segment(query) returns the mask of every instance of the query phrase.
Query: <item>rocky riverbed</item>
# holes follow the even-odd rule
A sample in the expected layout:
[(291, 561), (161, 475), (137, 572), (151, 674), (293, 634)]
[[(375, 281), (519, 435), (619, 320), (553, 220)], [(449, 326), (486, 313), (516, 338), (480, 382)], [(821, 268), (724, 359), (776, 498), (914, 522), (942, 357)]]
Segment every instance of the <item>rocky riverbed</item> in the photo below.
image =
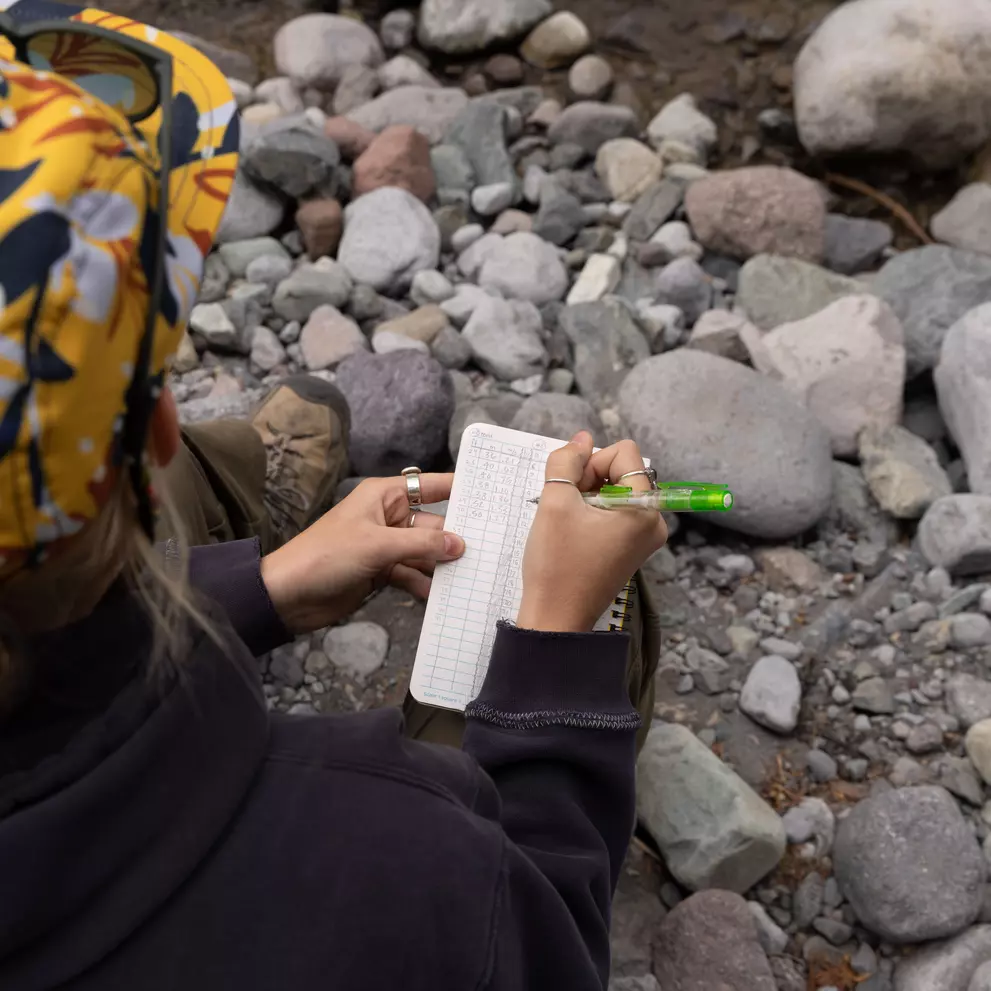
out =
[[(702, 477), (731, 484), (739, 509), (718, 521), (680, 518), (671, 543), (646, 568), (665, 626), (654, 726), (639, 766), (641, 827), (622, 878), (614, 916), (614, 991), (851, 991), (987, 991), (991, 986), (991, 679), (991, 187), (980, 180), (989, 124), (991, 14), (980, 0), (852, 0), (827, 17), (833, 4), (655, 7), (608, 0), (435, 0), (370, 19), (303, 13), (303, 4), (238, 5), (243, 48), (195, 5), (135, 3), (128, 12), (211, 36), (203, 43), (231, 76), (244, 115), (243, 165), (172, 382), (186, 420), (245, 414), (268, 386), (301, 369), (337, 382), (354, 408), (353, 477), (392, 473), (407, 464), (448, 469), (466, 425), (480, 420), (563, 437), (587, 427), (603, 441), (632, 434), (666, 477)], [(367, 603), (353, 622), (279, 652), (264, 663), (271, 706), (297, 713), (361, 709), (402, 700), (418, 636), (423, 606), (392, 590)], [(838, 200), (826, 171), (854, 154), (861, 179), (883, 169), (885, 199)], [(908, 176), (934, 198), (921, 204), (899, 180)]]

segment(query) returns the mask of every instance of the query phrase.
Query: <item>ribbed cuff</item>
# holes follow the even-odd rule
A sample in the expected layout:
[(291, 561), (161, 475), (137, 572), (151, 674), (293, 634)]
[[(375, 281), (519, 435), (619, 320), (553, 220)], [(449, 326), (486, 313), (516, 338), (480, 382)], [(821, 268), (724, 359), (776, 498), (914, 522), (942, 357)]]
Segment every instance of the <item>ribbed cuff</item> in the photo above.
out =
[(489, 668), (480, 696), (467, 707), (465, 716), (506, 727), (523, 729), (554, 725), (563, 725), (597, 729), (634, 730), (640, 726), (641, 716), (630, 704), (627, 686), (627, 665), (630, 639), (627, 633), (594, 633), (584, 634), (550, 633), (519, 629), (508, 624), (500, 623)]
[(236, 632), (256, 657), (263, 655), (293, 639), (276, 611), (262, 579), (260, 569), (260, 542), (256, 538), (191, 548), (189, 562), (189, 578), (192, 585), (223, 608)]

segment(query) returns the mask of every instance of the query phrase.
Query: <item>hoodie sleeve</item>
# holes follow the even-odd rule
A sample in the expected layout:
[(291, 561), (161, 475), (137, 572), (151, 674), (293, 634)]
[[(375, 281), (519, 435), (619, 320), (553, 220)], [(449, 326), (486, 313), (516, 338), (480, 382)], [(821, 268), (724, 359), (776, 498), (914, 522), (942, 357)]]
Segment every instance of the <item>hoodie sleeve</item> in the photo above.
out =
[(263, 655), (293, 639), (280, 618), (270, 598), (261, 576), (260, 542), (256, 538), (191, 548), (189, 560), (189, 579), (192, 586), (222, 607), (238, 635), (256, 657)]
[(486, 681), (479, 698), (468, 707), (464, 749), (475, 758), (495, 783), (502, 801), (501, 823), (508, 839), (494, 915), (494, 943), (485, 986), (490, 991), (534, 991), (549, 987), (567, 987), (573, 991), (598, 991), (608, 986), (610, 910), (619, 872), (634, 827), (636, 735), (641, 720), (626, 694), (629, 635), (612, 633), (569, 635), (537, 633), (501, 625)]

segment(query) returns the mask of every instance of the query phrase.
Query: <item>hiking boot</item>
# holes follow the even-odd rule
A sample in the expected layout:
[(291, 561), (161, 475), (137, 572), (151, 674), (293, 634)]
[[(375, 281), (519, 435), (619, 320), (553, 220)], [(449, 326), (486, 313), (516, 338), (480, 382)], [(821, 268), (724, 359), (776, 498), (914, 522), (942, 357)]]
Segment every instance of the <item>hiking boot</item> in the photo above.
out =
[(346, 400), (337, 387), (317, 377), (303, 374), (288, 377), (271, 391), (254, 413), (251, 422), (265, 445), (267, 456), (267, 471), (264, 502), (281, 542), (290, 541), (330, 509), (335, 491), (347, 470), (350, 415)]

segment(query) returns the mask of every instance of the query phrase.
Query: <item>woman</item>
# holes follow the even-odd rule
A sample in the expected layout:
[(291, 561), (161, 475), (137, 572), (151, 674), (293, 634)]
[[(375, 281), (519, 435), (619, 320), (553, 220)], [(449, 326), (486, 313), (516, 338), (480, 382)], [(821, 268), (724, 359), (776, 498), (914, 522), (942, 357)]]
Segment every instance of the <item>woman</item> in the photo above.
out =
[[(176, 89), (198, 109), (199, 131), (163, 171), (143, 130), (63, 76), (14, 62), (0, 63), (0, 282), (0, 611), (4, 619), (0, 673), (0, 981), (3, 991), (178, 989), (602, 989), (608, 981), (608, 909), (633, 822), (633, 772), (638, 715), (627, 696), (627, 635), (588, 632), (626, 579), (667, 537), (658, 514), (588, 510), (578, 491), (644, 468), (632, 442), (594, 454), (587, 433), (550, 457), (546, 488), (525, 555), (523, 601), (517, 625), (500, 627), (486, 685), (468, 711), (462, 750), (408, 741), (398, 711), (294, 719), (267, 714), (252, 655), (343, 618), (380, 585), (393, 581), (425, 592), (433, 566), (463, 554), (463, 541), (426, 516), (410, 529), (405, 479), (372, 479), (294, 539), (262, 558), (257, 539), (158, 553), (152, 542), (155, 511), (169, 527), (171, 466), (185, 456), (174, 403), (162, 383), (222, 207), (223, 173), (230, 173), (229, 122), (198, 102), (223, 93), (222, 80), (197, 54), (160, 35), (155, 42), (172, 54)], [(426, 503), (449, 496), (451, 475), (422, 475)], [(166, 251), (156, 256), (153, 236), (166, 228)], [(298, 521), (303, 508), (293, 503), (279, 523)], [(312, 463), (297, 449), (297, 477)]]

